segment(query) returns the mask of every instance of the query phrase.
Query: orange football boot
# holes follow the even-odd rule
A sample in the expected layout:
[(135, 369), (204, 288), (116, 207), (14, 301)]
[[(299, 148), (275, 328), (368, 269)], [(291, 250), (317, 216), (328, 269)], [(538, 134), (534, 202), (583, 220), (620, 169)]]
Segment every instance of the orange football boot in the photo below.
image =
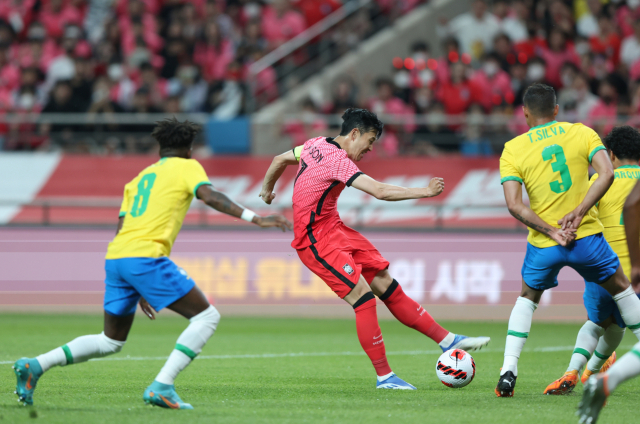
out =
[(552, 395), (561, 395), (570, 393), (575, 387), (577, 383), (578, 379), (578, 373), (577, 369), (572, 371), (568, 371), (559, 379), (550, 384), (545, 390), (543, 394)]
[[(615, 351), (614, 351), (601, 368), (597, 373), (601, 373), (605, 372), (615, 363), (617, 358), (616, 353)], [(598, 374), (594, 373), (588, 369), (585, 369), (585, 370), (582, 375), (581, 380), (582, 383), (585, 384), (589, 377), (594, 374)]]

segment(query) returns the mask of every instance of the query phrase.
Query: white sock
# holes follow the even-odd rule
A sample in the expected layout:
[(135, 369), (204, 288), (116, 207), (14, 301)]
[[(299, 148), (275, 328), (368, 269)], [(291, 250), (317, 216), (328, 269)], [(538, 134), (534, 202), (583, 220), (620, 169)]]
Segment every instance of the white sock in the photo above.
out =
[(89, 335), (80, 337), (59, 348), (53, 350), (36, 358), (44, 371), (56, 365), (60, 366), (84, 362), (92, 358), (103, 357), (120, 351), (126, 342), (111, 339), (102, 333), (95, 335)]
[(517, 377), (517, 365), (520, 354), (526, 342), (531, 326), (533, 314), (538, 305), (532, 301), (523, 297), (518, 297), (511, 314), (508, 326), (508, 332), (505, 349), (503, 366), (501, 371), (501, 375), (509, 371), (513, 372)]
[(395, 374), (392, 372), (383, 376), (377, 376), (377, 381), (380, 382), (384, 381), (385, 380)]
[(63, 366), (67, 364), (66, 356), (62, 348), (58, 347), (44, 354), (40, 355), (36, 358), (39, 363), (44, 373), (46, 371), (54, 366)]
[(597, 373), (619, 345), (624, 337), (625, 332), (625, 328), (622, 328), (615, 324), (611, 324), (605, 331), (603, 336), (599, 340), (593, 355), (587, 364), (587, 368), (593, 373)]
[(454, 341), (455, 339), (455, 334), (454, 334), (450, 332), (445, 337), (439, 344), (440, 347), (445, 348), (449, 347)]
[(640, 300), (632, 288), (629, 286), (626, 290), (612, 297), (616, 302), (621, 315), (626, 325), (640, 341)]
[(201, 351), (208, 340), (214, 333), (220, 320), (220, 315), (215, 307), (210, 306), (206, 310), (195, 316), (190, 319), (190, 324), (179, 337), (175, 348), (170, 355), (167, 361), (155, 380), (161, 383), (169, 385), (173, 385), (174, 381), (177, 376)]
[(591, 321), (587, 321), (580, 330), (577, 337), (575, 346), (567, 372), (568, 371), (576, 371), (580, 372), (590, 358), (595, 349), (599, 339), (604, 333), (604, 329)]
[(630, 352), (622, 356), (604, 375), (608, 375), (607, 386), (610, 394), (618, 387), (616, 386), (629, 379), (640, 375), (640, 343), (637, 343)]

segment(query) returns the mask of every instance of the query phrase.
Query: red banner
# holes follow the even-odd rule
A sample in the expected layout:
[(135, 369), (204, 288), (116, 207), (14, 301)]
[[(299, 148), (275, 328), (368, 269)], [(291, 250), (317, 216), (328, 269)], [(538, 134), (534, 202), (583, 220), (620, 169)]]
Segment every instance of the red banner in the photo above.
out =
[[(426, 186), (432, 177), (442, 177), (445, 181), (445, 192), (436, 198), (399, 202), (383, 202), (353, 188), (347, 188), (339, 200), (339, 210), (342, 218), (348, 225), (368, 227), (441, 227), (446, 228), (465, 227), (518, 228), (518, 224), (509, 214), (504, 203), (498, 167), (498, 158), (470, 159), (459, 157), (436, 158), (369, 159), (358, 163), (362, 171), (380, 181), (403, 186)], [(38, 205), (24, 208), (11, 219), (12, 223), (42, 222), (44, 214), (50, 223), (115, 223), (124, 185), (156, 159), (149, 157), (119, 157), (63, 156), (34, 198)], [(272, 158), (225, 157), (200, 160), (215, 187), (242, 204), (264, 215), (276, 211), (290, 215), (293, 182), (296, 172), (292, 167), (286, 171), (276, 187), (277, 198), (271, 207), (264, 204), (258, 197), (264, 175)], [(195, 201), (185, 224), (244, 225), (238, 221), (201, 206)], [(92, 207), (60, 204), (61, 199), (97, 203)], [(50, 200), (51, 204), (44, 210), (41, 203)], [(105, 200), (112, 201), (108, 206), (103, 205)]]

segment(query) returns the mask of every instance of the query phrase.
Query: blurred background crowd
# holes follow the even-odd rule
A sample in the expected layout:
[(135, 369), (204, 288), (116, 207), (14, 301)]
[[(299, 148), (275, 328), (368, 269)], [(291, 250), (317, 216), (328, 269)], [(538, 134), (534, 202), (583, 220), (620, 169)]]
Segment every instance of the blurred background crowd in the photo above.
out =
[[(56, 121), (31, 123), (17, 120), (0, 124), (1, 150), (63, 149), (82, 152), (90, 147), (68, 142), (70, 133), (81, 131), (108, 134), (148, 132), (150, 124), (130, 122), (133, 117), (149, 113), (206, 113), (218, 119), (234, 118), (268, 104), (318, 69), (302, 74), (298, 65), (315, 54), (321, 43), (309, 43), (288, 58), (253, 75), (248, 71), (257, 61), (344, 6), (340, 0), (0, 0), (0, 114), (73, 113), (107, 116), (126, 114), (130, 119), (126, 124), (103, 122), (83, 126)], [(389, 65), (388, 77), (366, 82), (345, 75), (336, 82), (328, 99), (307, 98), (300, 106), (300, 117), (282, 120), (281, 131), (295, 145), (332, 129), (333, 123), (325, 114), (340, 114), (349, 106), (367, 107), (388, 118), (379, 155), (460, 153), (468, 155), (499, 154), (505, 141), (527, 130), (520, 108), (524, 88), (534, 82), (545, 82), (557, 89), (561, 120), (586, 123), (604, 135), (618, 122), (640, 126), (636, 117), (640, 111), (640, 0), (492, 0), (476, 0), (468, 11), (450, 20), (441, 18), (437, 30), (439, 40), (409, 40), (411, 57), (396, 57)], [(375, 0), (332, 29), (329, 45), (322, 46), (331, 61), (425, 1), (417, 0)], [(125, 135), (104, 142), (105, 152), (147, 152), (153, 142), (128, 141)], [(444, 54), (434, 54), (436, 43)]]

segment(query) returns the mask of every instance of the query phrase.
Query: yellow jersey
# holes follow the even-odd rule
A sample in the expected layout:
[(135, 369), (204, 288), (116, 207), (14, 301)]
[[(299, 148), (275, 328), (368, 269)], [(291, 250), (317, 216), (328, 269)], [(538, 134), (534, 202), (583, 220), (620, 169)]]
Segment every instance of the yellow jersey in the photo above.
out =
[[(624, 272), (629, 277), (631, 268), (622, 213), (626, 199), (640, 177), (640, 166), (634, 165), (625, 165), (617, 168), (614, 172), (615, 176), (614, 181), (609, 189), (597, 204), (597, 210), (599, 218), (604, 227), (603, 235), (619, 258)], [(590, 181), (590, 185), (598, 178), (598, 174), (594, 174)]]
[(108, 247), (106, 259), (115, 259), (129, 257), (148, 257), (155, 258), (170, 255), (173, 244), (179, 232), (186, 214), (198, 188), (202, 185), (211, 184), (201, 164), (195, 160), (175, 157), (165, 158), (143, 170), (140, 174), (125, 186), (120, 216), (125, 218), (121, 229)]
[[(547, 224), (559, 228), (557, 221), (576, 208), (583, 200), (589, 188), (588, 170), (591, 161), (596, 152), (605, 149), (597, 133), (583, 124), (552, 121), (546, 124), (531, 128), (528, 132), (513, 139), (506, 143), (500, 161), (501, 183), (513, 180), (524, 184), (530, 200), (530, 207)], [(603, 227), (598, 218), (594, 207), (583, 219), (577, 233), (578, 239), (602, 232)], [(557, 245), (557, 243), (544, 234), (529, 228), (528, 242), (537, 247), (542, 248)]]

